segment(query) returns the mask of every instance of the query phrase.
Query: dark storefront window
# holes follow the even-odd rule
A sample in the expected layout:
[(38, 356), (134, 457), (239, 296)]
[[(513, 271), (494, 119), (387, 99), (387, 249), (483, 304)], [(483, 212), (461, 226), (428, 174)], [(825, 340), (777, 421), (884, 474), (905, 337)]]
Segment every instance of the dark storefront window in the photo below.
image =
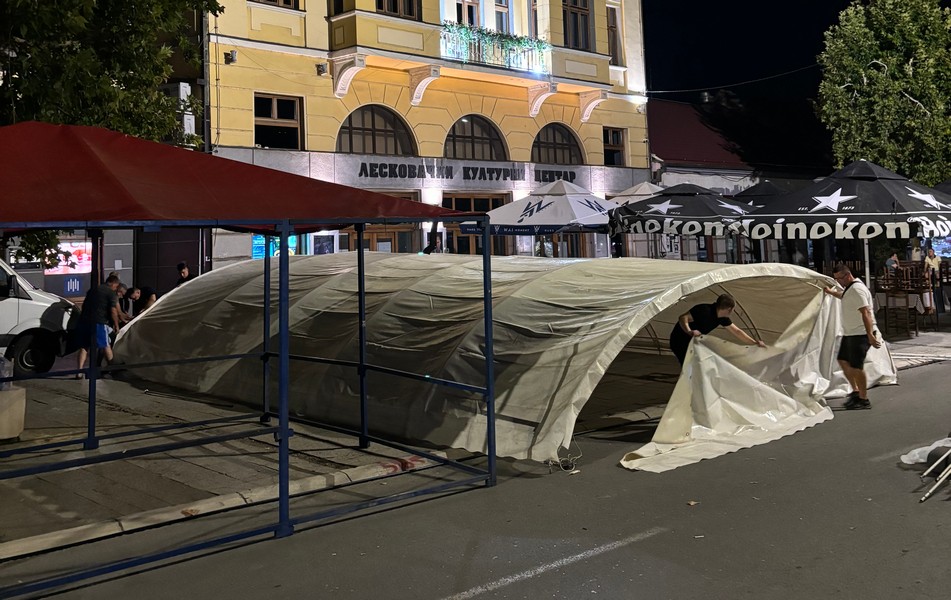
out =
[(584, 164), (581, 149), (572, 132), (566, 126), (556, 123), (545, 126), (538, 134), (532, 146), (532, 161), (536, 163), (566, 165), (579, 165)]
[(445, 158), (496, 161), (503, 161), (508, 160), (501, 134), (487, 119), (477, 115), (468, 115), (456, 121), (447, 136), (444, 148)]
[(254, 100), (255, 132), (254, 142), (256, 146), (264, 148), (275, 148), (299, 150), (303, 149), (302, 140), (301, 98), (262, 94), (255, 94)]
[(396, 156), (416, 156), (416, 149), (409, 128), (395, 112), (385, 107), (374, 105), (368, 105), (360, 108), (351, 113), (342, 124), (337, 140), (337, 152), (345, 153)]
[(604, 162), (604, 166), (625, 166), (624, 151), (624, 129), (605, 127), (603, 130)]
[(565, 47), (582, 50), (590, 50), (590, 13), (589, 0), (563, 0), (564, 41)]

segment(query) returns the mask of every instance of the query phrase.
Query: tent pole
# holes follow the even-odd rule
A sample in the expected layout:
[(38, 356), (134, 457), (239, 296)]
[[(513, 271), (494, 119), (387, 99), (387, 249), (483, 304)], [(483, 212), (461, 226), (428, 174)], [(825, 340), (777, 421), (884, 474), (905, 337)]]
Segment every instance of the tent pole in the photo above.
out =
[(489, 217), (481, 216), (482, 226), (484, 306), (484, 324), (486, 389), (485, 393), (486, 415), (487, 453), (489, 474), (487, 483), (488, 487), (496, 485), (497, 478), (496, 471), (496, 439), (495, 416), (494, 373), (493, 319), (492, 310), (491, 247), (491, 240), (489, 228)]
[(359, 345), (359, 364), (358, 371), (360, 390), (360, 411), (361, 427), (359, 441), (360, 448), (365, 449), (370, 447), (368, 427), (368, 405), (366, 357), (366, 309), (365, 268), (364, 237), (365, 223), (359, 223), (355, 225), (357, 237), (358, 281), (358, 323)]
[(279, 287), (279, 427), (278, 432), (279, 440), (279, 522), (275, 530), (275, 537), (285, 537), (293, 534), (293, 525), (290, 520), (289, 503), (289, 438), (292, 434), (289, 424), (289, 238), (291, 227), (288, 220), (283, 220), (280, 226)]
[[(96, 436), (96, 417), (97, 387), (99, 352), (95, 331), (93, 331), (89, 345), (88, 359), (90, 364), (86, 374), (88, 381), (87, 416), (87, 434), (83, 444), (84, 450), (94, 450), (99, 448), (99, 441)], [(90, 288), (97, 288), (103, 281), (102, 275), (103, 267), (103, 254), (102, 249), (103, 233), (102, 229), (93, 229), (88, 232), (92, 239), (92, 256), (93, 268), (90, 278)]]
[[(865, 282), (866, 286), (872, 289), (870, 262), (869, 257), (869, 243), (868, 239), (863, 240), (864, 244), (865, 275)], [(874, 294), (874, 290), (872, 293)]]
[(263, 383), (262, 392), (262, 413), (260, 419), (261, 424), (269, 423), (271, 417), (269, 391), (270, 357), (269, 353), (270, 343), (270, 332), (271, 326), (270, 319), (271, 297), (271, 269), (270, 252), (271, 236), (265, 235), (265, 251), (263, 259), (263, 325), (262, 362), (263, 370), (262, 379)]

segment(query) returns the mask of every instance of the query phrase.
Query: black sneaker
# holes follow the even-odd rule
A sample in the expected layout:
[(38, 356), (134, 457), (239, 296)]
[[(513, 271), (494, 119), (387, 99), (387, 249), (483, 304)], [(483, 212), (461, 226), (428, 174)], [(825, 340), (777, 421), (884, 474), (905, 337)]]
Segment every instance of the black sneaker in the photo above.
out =
[(845, 409), (849, 410), (870, 409), (871, 407), (870, 401), (867, 399), (862, 399), (856, 396), (855, 398), (852, 398), (844, 404)]

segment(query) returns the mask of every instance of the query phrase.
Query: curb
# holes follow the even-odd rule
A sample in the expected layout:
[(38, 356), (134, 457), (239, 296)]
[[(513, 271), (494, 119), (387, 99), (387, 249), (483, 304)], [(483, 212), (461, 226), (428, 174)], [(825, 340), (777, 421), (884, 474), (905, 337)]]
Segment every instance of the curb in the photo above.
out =
[[(0, 543), (0, 561), (23, 557), (31, 554), (65, 547), (199, 516), (206, 515), (241, 506), (278, 499), (278, 485), (274, 484), (211, 497), (186, 504), (152, 510), (21, 539)], [(409, 472), (443, 464), (420, 456), (408, 455), (379, 462), (289, 481), (289, 492), (291, 496), (335, 487), (342, 484), (353, 483), (402, 472)], [(447, 458), (446, 451), (433, 451), (432, 455)]]

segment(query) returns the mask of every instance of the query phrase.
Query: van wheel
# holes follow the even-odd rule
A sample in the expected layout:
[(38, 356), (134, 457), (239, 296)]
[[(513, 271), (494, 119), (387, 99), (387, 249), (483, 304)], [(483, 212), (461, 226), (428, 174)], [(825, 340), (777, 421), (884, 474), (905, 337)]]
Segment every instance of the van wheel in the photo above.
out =
[(14, 345), (11, 359), (14, 367), (14, 375), (19, 376), (37, 373), (46, 373), (52, 368), (56, 358), (56, 352), (48, 337), (34, 334), (25, 334), (18, 339)]

